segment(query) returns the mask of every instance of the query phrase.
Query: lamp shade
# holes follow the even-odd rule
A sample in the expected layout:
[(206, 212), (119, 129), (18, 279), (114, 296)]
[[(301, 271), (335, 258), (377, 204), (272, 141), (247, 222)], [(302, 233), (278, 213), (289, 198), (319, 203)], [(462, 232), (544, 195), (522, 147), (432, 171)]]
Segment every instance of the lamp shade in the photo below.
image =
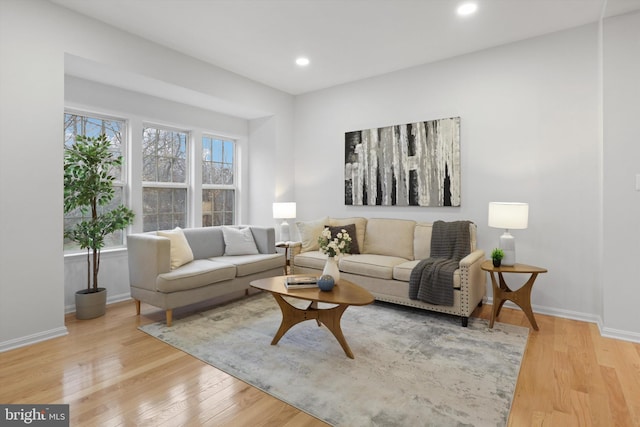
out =
[(488, 225), (493, 228), (512, 229), (526, 229), (528, 225), (528, 203), (510, 202), (489, 202), (488, 221)]
[(273, 218), (280, 219), (287, 219), (296, 218), (296, 202), (273, 202)]

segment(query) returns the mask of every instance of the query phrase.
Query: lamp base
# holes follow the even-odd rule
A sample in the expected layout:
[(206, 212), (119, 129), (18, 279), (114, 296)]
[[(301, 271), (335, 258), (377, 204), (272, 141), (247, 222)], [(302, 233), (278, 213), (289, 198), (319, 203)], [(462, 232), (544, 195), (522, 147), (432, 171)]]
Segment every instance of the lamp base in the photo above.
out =
[(504, 251), (504, 257), (501, 262), (501, 265), (508, 266), (512, 266), (516, 263), (515, 259), (515, 240), (514, 236), (510, 234), (508, 230), (504, 230), (506, 231), (500, 236), (500, 240), (499, 247)]
[(285, 242), (290, 241), (290, 227), (286, 220), (283, 220), (283, 221), (280, 226), (280, 240)]

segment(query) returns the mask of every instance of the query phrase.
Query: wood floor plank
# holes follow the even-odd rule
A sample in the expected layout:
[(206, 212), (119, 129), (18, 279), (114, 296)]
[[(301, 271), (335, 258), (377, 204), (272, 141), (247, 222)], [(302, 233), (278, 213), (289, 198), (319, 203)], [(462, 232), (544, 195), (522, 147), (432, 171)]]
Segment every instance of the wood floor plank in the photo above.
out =
[[(143, 315), (138, 317), (131, 301), (109, 305), (106, 315), (98, 319), (79, 321), (72, 316), (65, 318), (69, 335), (0, 354), (0, 403), (69, 403), (72, 425), (109, 427), (134, 425), (139, 426), (259, 426), (314, 427), (327, 426), (323, 422), (188, 355), (138, 330), (139, 325), (162, 320), (165, 313), (143, 304)], [(513, 427), (530, 426), (555, 426), (640, 427), (640, 344), (600, 337), (597, 325), (571, 320), (535, 314), (540, 330), (531, 329), (516, 388), (508, 425)], [(498, 321), (530, 328), (528, 320), (519, 309), (503, 308)], [(473, 316), (489, 319), (492, 307), (485, 303)], [(187, 316), (191, 309), (177, 311), (177, 316)]]
[[(640, 353), (640, 344), (600, 337), (597, 325), (578, 321), (535, 314), (540, 331), (531, 329), (517, 385), (508, 425), (513, 427), (528, 426), (549, 426), (584, 425), (622, 427), (640, 427), (640, 418), (634, 417), (614, 416), (611, 403), (619, 405), (618, 413), (623, 410), (635, 416), (637, 406), (634, 402), (640, 402), (640, 395), (633, 384), (622, 385), (619, 392), (607, 385), (601, 374), (601, 363), (612, 368), (618, 376), (626, 375), (624, 382), (640, 381), (640, 375), (634, 367), (640, 367), (637, 357)], [(508, 316), (501, 315), (501, 322), (529, 326), (523, 313), (519, 310), (503, 308), (502, 312), (511, 311)], [(489, 320), (491, 313), (491, 305), (485, 305), (473, 314)], [(554, 349), (553, 353), (546, 352), (546, 348)], [(553, 389), (549, 389), (546, 384), (553, 384)]]
[(601, 367), (602, 374), (607, 388), (609, 399), (609, 405), (611, 409), (611, 418), (613, 426), (620, 426), (633, 425), (633, 419), (630, 413), (629, 408), (625, 399), (616, 370), (613, 368), (605, 367)]
[(554, 351), (553, 357), (554, 383), (553, 410), (565, 413), (570, 413), (571, 409), (571, 367), (569, 362), (568, 353), (563, 351)]
[(632, 419), (640, 420), (640, 358), (637, 351), (640, 347), (640, 345), (632, 344), (628, 342), (616, 341), (615, 343), (616, 349), (615, 354), (616, 361), (615, 366), (622, 366), (622, 371), (625, 375), (618, 375), (621, 388), (623, 394)]

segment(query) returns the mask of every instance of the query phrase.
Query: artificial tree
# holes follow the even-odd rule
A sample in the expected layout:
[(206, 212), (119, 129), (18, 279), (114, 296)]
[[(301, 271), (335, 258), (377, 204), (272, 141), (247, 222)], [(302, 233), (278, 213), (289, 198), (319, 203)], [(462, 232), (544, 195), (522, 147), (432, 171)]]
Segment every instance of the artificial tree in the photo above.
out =
[(104, 209), (115, 197), (114, 184), (115, 177), (113, 171), (118, 169), (122, 164), (122, 156), (117, 156), (112, 152), (110, 141), (104, 134), (97, 137), (78, 135), (73, 145), (65, 147), (64, 162), (64, 212), (67, 213), (78, 210), (84, 215), (91, 215), (65, 230), (64, 236), (80, 245), (80, 249), (87, 249), (87, 288), (84, 293), (99, 292), (98, 279), (101, 249), (105, 246), (105, 238), (113, 232), (124, 229), (133, 222), (134, 212), (122, 204), (110, 210)]

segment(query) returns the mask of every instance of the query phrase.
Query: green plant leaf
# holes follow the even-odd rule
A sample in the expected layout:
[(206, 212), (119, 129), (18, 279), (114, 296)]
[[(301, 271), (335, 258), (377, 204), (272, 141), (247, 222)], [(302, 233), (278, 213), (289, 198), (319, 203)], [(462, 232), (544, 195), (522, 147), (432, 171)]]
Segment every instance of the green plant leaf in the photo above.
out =
[[(116, 231), (124, 229), (133, 222), (134, 212), (125, 206), (120, 205), (110, 211), (99, 213), (97, 207), (108, 205), (116, 195), (113, 186), (115, 178), (110, 172), (122, 164), (122, 156), (116, 157), (110, 149), (111, 143), (103, 133), (98, 137), (88, 137), (84, 135), (78, 135), (74, 144), (69, 147), (65, 147), (64, 162), (64, 212), (68, 213), (78, 209), (83, 215), (91, 213), (91, 217), (63, 231), (65, 237), (79, 244), (81, 249), (89, 249), (93, 251), (95, 261), (93, 265), (93, 289), (97, 288), (97, 275), (99, 266), (100, 250), (105, 246), (105, 237)], [(87, 288), (91, 288), (91, 280), (88, 279)]]

